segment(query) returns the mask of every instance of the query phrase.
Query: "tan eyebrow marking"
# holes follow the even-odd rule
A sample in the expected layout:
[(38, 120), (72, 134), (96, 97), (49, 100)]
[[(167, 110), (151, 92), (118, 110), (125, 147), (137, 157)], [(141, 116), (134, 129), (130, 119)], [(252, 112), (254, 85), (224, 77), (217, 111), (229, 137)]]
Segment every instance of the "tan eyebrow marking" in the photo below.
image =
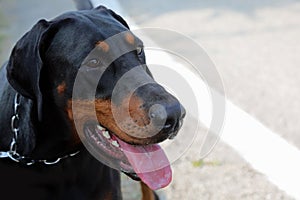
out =
[(63, 82), (59, 85), (58, 84), (57, 90), (58, 94), (62, 95), (65, 91), (66, 89), (66, 84), (67, 83)]
[(125, 39), (128, 43), (133, 45), (135, 43), (135, 39), (133, 35), (130, 33), (126, 33), (125, 35)]
[(104, 52), (108, 52), (110, 48), (109, 44), (103, 41), (98, 41), (96, 44), (96, 46), (101, 48)]

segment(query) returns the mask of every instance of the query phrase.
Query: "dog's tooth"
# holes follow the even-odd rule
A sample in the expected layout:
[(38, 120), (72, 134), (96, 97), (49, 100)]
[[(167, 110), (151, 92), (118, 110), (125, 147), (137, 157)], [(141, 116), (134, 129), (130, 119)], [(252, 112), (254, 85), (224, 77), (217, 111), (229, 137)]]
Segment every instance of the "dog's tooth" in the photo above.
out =
[(95, 135), (91, 135), (92, 139), (93, 139), (97, 141), (98, 139)]
[(117, 141), (113, 140), (111, 143), (112, 145), (116, 147), (120, 147), (119, 143)]
[(105, 138), (110, 139), (111, 138), (110, 135), (108, 131), (103, 131), (102, 133)]
[(90, 137), (91, 136), (93, 135), (91, 131), (92, 130), (87, 129), (87, 131)]
[(95, 126), (97, 127), (97, 129), (101, 130), (99, 131), (104, 131), (106, 129), (99, 125)]

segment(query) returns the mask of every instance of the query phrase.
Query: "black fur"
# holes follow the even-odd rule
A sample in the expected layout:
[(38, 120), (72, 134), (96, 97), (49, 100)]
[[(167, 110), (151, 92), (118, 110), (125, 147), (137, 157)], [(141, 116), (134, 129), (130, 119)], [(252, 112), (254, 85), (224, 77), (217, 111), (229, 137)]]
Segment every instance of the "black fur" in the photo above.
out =
[[(66, 159), (53, 166), (47, 166), (43, 164), (35, 164), (32, 166), (28, 166), (13, 162), (9, 159), (0, 159), (0, 170), (1, 174), (0, 187), (0, 198), (4, 200), (9, 199), (34, 199), (38, 200), (47, 199), (51, 200), (56, 199), (66, 200), (101, 199), (109, 198), (114, 199), (121, 199), (120, 184), (120, 177), (119, 172), (102, 164), (88, 153), (80, 144), (76, 145), (70, 144), (71, 138), (70, 124), (64, 118), (64, 111), (54, 103), (54, 97), (50, 95), (50, 90), (54, 85), (44, 84), (50, 79), (58, 79), (50, 82), (54, 83), (59, 83), (59, 78), (51, 77), (47, 77), (47, 70), (43, 67), (54, 67), (45, 64), (45, 60), (51, 60), (46, 56), (50, 55), (49, 48), (51, 48), (52, 42), (60, 42), (57, 38), (53, 41), (56, 36), (62, 27), (77, 20), (82, 15), (88, 15), (88, 13), (79, 14), (75, 12), (71, 12), (57, 18), (52, 21), (41, 20), (27, 33), (17, 42), (12, 52), (8, 63), (5, 63), (0, 72), (0, 151), (8, 151), (13, 134), (10, 125), (10, 121), (13, 114), (14, 98), (16, 91), (21, 95), (21, 105), (19, 110), (20, 120), (19, 124), (20, 132), (17, 143), (18, 145), (18, 153), (29, 157), (33, 159), (54, 159), (67, 154), (80, 150), (79, 154), (71, 158)], [(111, 13), (111, 11), (103, 7), (89, 11), (93, 15), (101, 18), (104, 15), (110, 19), (114, 23), (118, 23), (120, 27), (123, 22), (118, 22)], [(69, 55), (70, 60), (78, 56), (82, 59), (86, 56), (88, 52), (77, 52), (82, 55)], [(60, 67), (57, 60), (54, 64), (58, 68)], [(81, 65), (79, 61), (76, 65)], [(81, 22), (87, 20), (82, 19)], [(123, 30), (127, 30), (124, 26)]]
[[(66, 13), (51, 21), (41, 20), (27, 33), (19, 40), (12, 51), (9, 61), (5, 63), (0, 72), (0, 151), (7, 151), (13, 136), (11, 129), (11, 118), (14, 113), (14, 97), (17, 92), (21, 95), (21, 105), (18, 112), (20, 119), (19, 123), (20, 133), (17, 141), (18, 153), (33, 159), (47, 159), (52, 160), (70, 153), (80, 150), (79, 154), (73, 157), (65, 159), (55, 165), (47, 166), (43, 164), (36, 164), (29, 166), (14, 162), (7, 158), (0, 158), (0, 198), (4, 200), (25, 199), (54, 199), (65, 200), (108, 199), (117, 200), (122, 199), (120, 188), (120, 173), (99, 162), (84, 149), (81, 143), (74, 141), (74, 131), (66, 110), (67, 103), (72, 97), (72, 87), (77, 73), (83, 61), (94, 47), (97, 42), (121, 32), (130, 30), (127, 23), (118, 15), (105, 7), (101, 6), (94, 9)], [(143, 87), (137, 91), (137, 95), (146, 102), (145, 107), (158, 103), (165, 105), (168, 112), (168, 119), (172, 125), (158, 136), (150, 139), (145, 144), (158, 142), (168, 138), (171, 131), (176, 132), (178, 128), (178, 121), (183, 118), (181, 106), (176, 99), (157, 84), (153, 84), (148, 87)], [(121, 76), (127, 71), (138, 65), (145, 64), (145, 54), (138, 55), (134, 52), (130, 52), (118, 59), (108, 68), (100, 82), (96, 94), (97, 98), (107, 99), (111, 96), (113, 87)], [(61, 83), (65, 83), (66, 87), (62, 94), (58, 94), (57, 88)], [(140, 76), (151, 77), (149, 70), (143, 70)]]

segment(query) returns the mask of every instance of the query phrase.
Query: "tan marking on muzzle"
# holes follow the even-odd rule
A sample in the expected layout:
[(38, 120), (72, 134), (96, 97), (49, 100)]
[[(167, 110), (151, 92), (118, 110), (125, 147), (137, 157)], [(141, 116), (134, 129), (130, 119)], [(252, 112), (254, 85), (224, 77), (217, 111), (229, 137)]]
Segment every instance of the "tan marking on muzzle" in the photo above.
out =
[(130, 33), (126, 33), (125, 35), (125, 39), (129, 44), (134, 45), (135, 41), (135, 40), (134, 36)]
[(103, 52), (107, 52), (111, 49), (110, 48), (109, 44), (103, 41), (99, 41), (96, 43), (96, 47), (100, 48)]
[[(137, 97), (132, 96), (129, 101), (129, 116), (128, 115), (128, 111), (117, 106), (112, 103), (111, 100), (96, 99), (94, 103), (92, 100), (69, 100), (67, 109), (68, 115), (71, 120), (74, 120), (72, 106), (76, 106), (76, 127), (82, 131), (85, 123), (94, 119), (93, 113), (96, 111), (97, 119), (100, 124), (108, 129), (115, 134), (120, 138), (125, 141), (129, 143), (142, 144), (147, 144), (151, 143), (151, 137), (147, 137), (148, 130), (144, 130), (145, 126), (149, 124), (149, 119), (147, 114), (141, 106), (143, 102)], [(118, 111), (117, 115), (121, 121), (122, 124), (117, 123), (115, 119), (113, 113), (113, 109)], [(124, 105), (123, 103), (128, 103), (128, 99), (124, 99), (122, 104), (120, 105)], [(124, 126), (126, 126), (126, 130), (130, 130), (130, 133), (124, 131)], [(128, 120), (129, 117), (131, 120)]]
[[(131, 97), (129, 100), (129, 113), (131, 118), (135, 123), (137, 125), (141, 127), (143, 127), (149, 124), (150, 122), (149, 118), (147, 114), (143, 108), (143, 106), (144, 102), (139, 98), (135, 96), (131, 96)], [(123, 103), (128, 103), (128, 99), (125, 99), (126, 102)]]

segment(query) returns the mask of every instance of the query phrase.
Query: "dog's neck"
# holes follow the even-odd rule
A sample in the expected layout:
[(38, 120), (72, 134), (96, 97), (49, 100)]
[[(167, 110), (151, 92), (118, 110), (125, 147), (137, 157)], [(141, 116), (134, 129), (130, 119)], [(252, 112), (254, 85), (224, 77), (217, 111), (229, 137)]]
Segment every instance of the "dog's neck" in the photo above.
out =
[[(35, 131), (33, 127), (34, 120), (33, 113), (33, 101), (29, 99), (22, 96), (18, 99), (22, 102), (18, 109), (18, 113), (14, 113), (14, 99), (17, 92), (11, 87), (6, 78), (6, 71), (5, 66), (1, 68), (0, 75), (1, 84), (0, 89), (0, 103), (1, 101), (0, 110), (0, 146), (1, 150), (8, 150), (12, 140), (14, 134), (12, 130), (13, 126), (20, 129), (17, 142), (18, 144), (20, 153), (26, 154), (31, 153), (35, 146)], [(12, 117), (16, 114), (18, 114), (18, 119), (12, 126)], [(22, 132), (22, 130), (27, 130), (26, 132)]]
[[(0, 128), (1, 140), (4, 142), (0, 144), (1, 149), (9, 149), (11, 142), (14, 137), (14, 133), (13, 129), (18, 129), (18, 136), (16, 141), (18, 148), (18, 153), (21, 153), (23, 155), (27, 155), (31, 153), (35, 147), (35, 131), (33, 125), (35, 120), (33, 116), (33, 101), (20, 95), (19, 99), (21, 103), (18, 108), (17, 113), (15, 111), (14, 99), (16, 92), (12, 88), (6, 92), (5, 96), (1, 96), (7, 100), (5, 106), (1, 106), (1, 113), (6, 113), (0, 116)], [(12, 119), (17, 116), (14, 120)]]
[[(0, 102), (2, 103), (0, 106), (0, 151), (9, 150), (12, 139), (14, 136), (12, 124), (12, 117), (17, 114), (18, 116), (18, 121), (14, 123), (13, 127), (19, 129), (17, 141), (17, 152), (24, 156), (28, 156), (34, 159), (54, 159), (65, 155), (66, 154), (76, 152), (81, 146), (72, 146), (70, 139), (71, 135), (69, 127), (61, 117), (55, 114), (55, 109), (50, 105), (49, 110), (45, 110), (42, 122), (38, 120), (36, 107), (34, 101), (19, 94), (19, 100), (20, 104), (17, 113), (15, 113), (15, 97), (17, 92), (10, 85), (7, 80), (4, 80), (4, 84), (0, 86)], [(3, 79), (6, 74), (6, 70), (1, 69), (0, 78)], [(50, 127), (49, 124), (53, 124)]]

